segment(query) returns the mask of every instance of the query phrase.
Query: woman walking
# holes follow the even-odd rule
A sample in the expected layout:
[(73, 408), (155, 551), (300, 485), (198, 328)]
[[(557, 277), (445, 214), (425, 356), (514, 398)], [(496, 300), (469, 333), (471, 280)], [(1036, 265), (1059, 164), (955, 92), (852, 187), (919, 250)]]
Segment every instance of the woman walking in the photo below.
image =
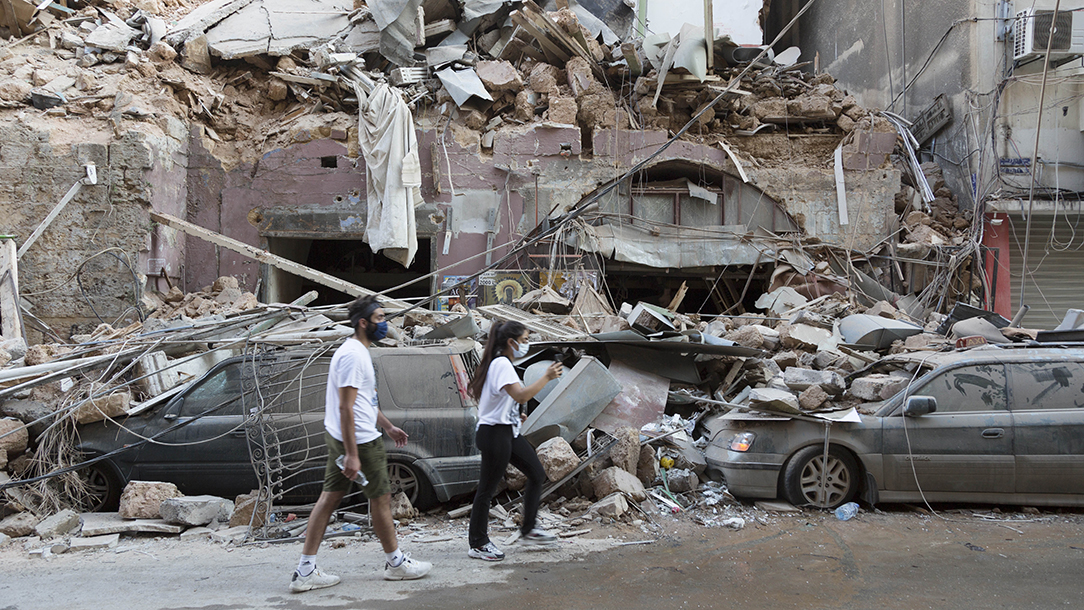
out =
[(523, 418), (519, 407), (536, 395), (549, 381), (561, 376), (562, 364), (555, 363), (549, 367), (543, 377), (531, 385), (524, 387), (512, 364), (512, 359), (525, 357), (528, 352), (528, 330), (521, 322), (494, 323), (490, 331), (481, 362), (469, 386), (469, 393), (479, 401), (479, 423), (476, 435), (476, 444), (481, 454), (481, 474), (471, 513), (469, 529), (469, 556), (487, 561), (501, 561), (506, 555), (491, 542), (488, 536), (489, 507), (494, 491), (504, 475), (509, 462), (525, 474), (528, 480), (523, 501), (522, 542), (531, 545), (544, 545), (556, 542), (556, 537), (535, 527), (545, 473), (532, 445), (518, 433)]

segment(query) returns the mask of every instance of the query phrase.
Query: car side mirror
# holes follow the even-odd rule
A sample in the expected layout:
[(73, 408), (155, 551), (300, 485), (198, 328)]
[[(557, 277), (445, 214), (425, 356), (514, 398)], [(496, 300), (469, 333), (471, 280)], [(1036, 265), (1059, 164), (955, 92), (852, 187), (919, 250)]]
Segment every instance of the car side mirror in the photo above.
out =
[(929, 396), (911, 396), (906, 401), (903, 413), (908, 417), (916, 417), (935, 412), (937, 408), (936, 398)]

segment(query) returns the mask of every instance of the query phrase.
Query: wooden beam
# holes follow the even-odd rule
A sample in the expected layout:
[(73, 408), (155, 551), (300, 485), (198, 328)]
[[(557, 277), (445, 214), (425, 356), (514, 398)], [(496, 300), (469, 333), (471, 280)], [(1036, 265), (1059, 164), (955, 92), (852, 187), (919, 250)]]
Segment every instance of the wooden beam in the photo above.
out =
[[(375, 292), (276, 255), (269, 252), (180, 219), (167, 214), (151, 211), (150, 215), (151, 219), (164, 225), (204, 240), (217, 246), (225, 248), (263, 263), (353, 296), (381, 296)], [(412, 307), (409, 303), (384, 297), (380, 298), (386, 310), (400, 310)]]
[(0, 336), (4, 340), (23, 339), (23, 331), (21, 313), (19, 307), (17, 258), (15, 243), (13, 239), (1, 239), (0, 244)]
[(713, 55), (714, 40), (713, 13), (713, 4), (712, 0), (704, 0), (704, 30), (707, 49), (707, 69), (712, 71), (714, 62)]

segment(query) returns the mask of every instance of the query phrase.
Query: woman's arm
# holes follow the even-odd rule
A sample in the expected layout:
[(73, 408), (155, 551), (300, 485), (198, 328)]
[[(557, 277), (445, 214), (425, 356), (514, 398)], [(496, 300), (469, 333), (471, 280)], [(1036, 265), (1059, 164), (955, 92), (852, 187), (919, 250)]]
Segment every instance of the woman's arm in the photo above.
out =
[(560, 377), (563, 367), (560, 362), (555, 362), (547, 368), (545, 375), (530, 385), (525, 387), (520, 383), (513, 383), (505, 385), (502, 389), (508, 393), (517, 403), (524, 404), (532, 398), (550, 381)]

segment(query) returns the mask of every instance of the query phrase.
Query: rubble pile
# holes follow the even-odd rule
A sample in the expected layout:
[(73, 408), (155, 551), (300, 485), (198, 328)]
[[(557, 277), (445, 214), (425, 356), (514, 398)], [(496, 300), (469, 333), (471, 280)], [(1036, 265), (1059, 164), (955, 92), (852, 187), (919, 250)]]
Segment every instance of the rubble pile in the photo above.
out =
[[(322, 137), (346, 142), (352, 156), (357, 156), (358, 88), (384, 81), (395, 87), (423, 121), (450, 117), (456, 125), (475, 131), (483, 149), (492, 147), (495, 130), (539, 123), (601, 128), (678, 130), (704, 109), (690, 138), (746, 136), (782, 128), (791, 133), (895, 132), (889, 123), (858, 105), (853, 97), (836, 88), (831, 75), (805, 73), (806, 64), (738, 61), (727, 38), (716, 40), (715, 66), (705, 70), (706, 44), (687, 33), (621, 40), (604, 22), (582, 7), (545, 11), (532, 2), (487, 3), (415, 0), (398, 15), (385, 5), (322, 0), (308, 4), (310, 14), (290, 16), (262, 7), (263, 1), (212, 0), (189, 11), (186, 4), (124, 1), (88, 4), (77, 10), (51, 6), (35, 12), (36, 20), (25, 27), (29, 35), (0, 48), (0, 109), (36, 108), (53, 117), (78, 116), (108, 121), (118, 134), (142, 122), (153, 129), (169, 116), (201, 123), (219, 155), (250, 157), (276, 146)], [(733, 84), (724, 101), (708, 109), (708, 103)]]

